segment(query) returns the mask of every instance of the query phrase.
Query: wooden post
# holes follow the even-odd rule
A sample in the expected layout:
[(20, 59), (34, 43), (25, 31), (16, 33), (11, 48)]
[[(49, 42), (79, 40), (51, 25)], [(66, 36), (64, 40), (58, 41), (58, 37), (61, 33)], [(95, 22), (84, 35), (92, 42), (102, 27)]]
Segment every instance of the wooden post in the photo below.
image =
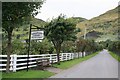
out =
[(66, 59), (63, 57), (65, 57), (63, 52), (62, 55), (63, 61)]
[(52, 58), (52, 54), (50, 54), (50, 63), (52, 64), (53, 63)]
[(65, 61), (63, 60), (64, 58), (63, 57), (63, 53), (61, 53), (61, 61)]
[(67, 53), (66, 55), (66, 61), (67, 59)]
[(82, 57), (82, 52), (80, 52), (80, 57)]
[(72, 53), (70, 53), (70, 61), (72, 58)]
[(67, 53), (67, 60), (69, 60), (69, 53)]
[(10, 62), (10, 70), (13, 70), (13, 62), (14, 58), (13, 60), (13, 55), (10, 55), (10, 59), (11, 57)]
[(16, 66), (17, 60), (17, 55), (15, 53), (13, 56), (13, 72), (16, 72), (16, 68), (17, 64)]
[(85, 58), (86, 54), (84, 51), (84, 56)]
[(72, 60), (74, 57), (74, 53), (72, 53)]
[(71, 53), (69, 53), (69, 60), (71, 60)]
[(57, 55), (55, 57), (55, 62), (58, 62)]

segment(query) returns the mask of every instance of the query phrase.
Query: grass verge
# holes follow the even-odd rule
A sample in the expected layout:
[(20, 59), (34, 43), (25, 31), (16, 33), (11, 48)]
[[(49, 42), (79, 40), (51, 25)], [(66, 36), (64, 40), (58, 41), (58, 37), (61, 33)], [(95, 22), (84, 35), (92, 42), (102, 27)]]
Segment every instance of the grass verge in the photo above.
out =
[(118, 61), (120, 62), (120, 57), (116, 54), (110, 51), (109, 50), (110, 55)]
[(55, 67), (62, 69), (66, 69), (71, 67), (81, 62), (89, 59), (99, 53), (100, 52), (96, 52), (94, 53), (89, 55), (83, 58), (76, 59), (64, 62), (61, 62), (60, 65), (54, 64), (52, 65)]
[[(29, 70), (28, 72), (25, 70), (21, 70), (23, 71), (19, 71), (14, 73), (15, 72), (9, 73), (4, 73), (3, 71), (2, 75), (2, 79), (3, 78), (8, 78), (8, 80), (14, 80), (12, 79), (10, 78), (18, 78), (16, 79), (23, 78), (47, 78), (55, 74), (47, 71), (37, 70)], [(5, 80), (6, 79), (4, 79), (4, 80)]]

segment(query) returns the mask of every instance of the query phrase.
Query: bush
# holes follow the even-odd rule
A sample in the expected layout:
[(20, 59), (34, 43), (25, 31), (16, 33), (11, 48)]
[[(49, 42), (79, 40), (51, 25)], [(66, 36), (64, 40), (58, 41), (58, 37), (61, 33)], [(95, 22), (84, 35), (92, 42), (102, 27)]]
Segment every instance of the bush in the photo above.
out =
[(108, 50), (113, 52), (120, 56), (120, 41), (111, 41), (108, 46), (108, 48), (107, 46)]
[(6, 49), (7, 46), (6, 41), (2, 41), (2, 55), (6, 55), (7, 54)]
[(103, 41), (99, 43), (104, 49), (108, 49), (108, 50), (113, 52), (117, 54), (118, 55), (120, 55), (120, 41), (116, 41), (106, 40), (107, 41)]
[(27, 54), (27, 48), (26, 44), (22, 42), (19, 40), (14, 40), (12, 43), (12, 54)]
[(61, 51), (64, 53), (68, 53), (67, 52), (69, 53), (70, 52), (75, 52), (75, 42), (73, 41), (67, 41), (63, 42), (63, 43), (61, 47)]
[(17, 34), (16, 39), (20, 39), (20, 34)]
[(77, 52), (83, 52), (81, 53), (86, 52), (88, 54), (98, 51), (102, 49), (100, 45), (93, 40), (88, 40), (80, 38), (76, 43)]
[(23, 31), (27, 31), (29, 30), (25, 27), (24, 29), (23, 27)]
[(46, 39), (45, 38), (42, 42), (32, 41), (31, 42), (31, 54), (42, 54), (53, 53), (54, 49), (52, 43), (51, 43)]
[[(45, 54), (52, 53), (50, 54), (54, 53), (54, 48), (51, 42), (50, 42), (46, 39), (45, 38), (42, 42), (38, 42), (34, 40), (35, 41), (31, 41), (30, 52), (30, 54)], [(12, 42), (12, 54), (16, 54), (25, 55), (28, 53), (28, 43), (24, 42), (20, 41), (22, 40), (17, 39), (13, 41)], [(6, 46), (7, 48), (6, 44), (7, 45), (6, 41), (3, 41), (2, 44), (2, 54), (5, 55), (6, 53)]]

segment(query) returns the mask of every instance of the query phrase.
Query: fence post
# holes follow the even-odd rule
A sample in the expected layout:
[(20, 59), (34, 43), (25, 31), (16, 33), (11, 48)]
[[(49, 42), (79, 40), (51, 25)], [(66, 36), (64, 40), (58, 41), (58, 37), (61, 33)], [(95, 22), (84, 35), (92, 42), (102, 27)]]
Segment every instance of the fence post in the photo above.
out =
[(67, 53), (67, 60), (69, 60), (69, 53)]
[(63, 54), (62, 52), (61, 55), (61, 61), (64, 61)]
[(79, 53), (78, 51), (77, 58), (79, 58)]
[(70, 53), (70, 60), (72, 60), (72, 53)]
[(74, 53), (73, 56), (74, 60), (76, 57), (76, 53)]
[(72, 53), (72, 59), (74, 59), (74, 53)]
[(74, 58), (76, 58), (76, 52), (74, 55)]
[(50, 54), (50, 63), (53, 63), (52, 58), (52, 54)]
[(69, 53), (69, 60), (71, 60), (71, 53)]
[(55, 60), (56, 58), (55, 62), (58, 62), (57, 55), (56, 53)]
[(69, 53), (67, 53), (67, 60), (69, 60)]
[(67, 60), (67, 52), (66, 54), (66, 62)]
[(70, 55), (71, 58), (69, 59), (72, 59), (72, 54), (71, 52)]
[(80, 57), (82, 57), (82, 52), (80, 52)]
[(10, 55), (10, 59), (11, 57), (10, 62), (10, 70), (13, 70), (13, 55)]
[(13, 56), (13, 72), (16, 72), (16, 68), (17, 64), (16, 66), (17, 60), (17, 55), (15, 53)]
[(85, 58), (86, 54), (84, 51), (84, 56)]
[(69, 60), (69, 53), (67, 53), (67, 60)]

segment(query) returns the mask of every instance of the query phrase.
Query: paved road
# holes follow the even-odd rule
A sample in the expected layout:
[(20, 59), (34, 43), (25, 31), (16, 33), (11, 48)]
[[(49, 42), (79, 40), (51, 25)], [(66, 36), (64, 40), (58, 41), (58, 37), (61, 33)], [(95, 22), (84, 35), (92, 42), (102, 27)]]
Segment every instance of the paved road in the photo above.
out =
[(118, 62), (106, 51), (108, 50), (104, 50), (92, 58), (88, 60), (76, 65), (73, 67), (63, 71), (49, 78), (118, 78)]

